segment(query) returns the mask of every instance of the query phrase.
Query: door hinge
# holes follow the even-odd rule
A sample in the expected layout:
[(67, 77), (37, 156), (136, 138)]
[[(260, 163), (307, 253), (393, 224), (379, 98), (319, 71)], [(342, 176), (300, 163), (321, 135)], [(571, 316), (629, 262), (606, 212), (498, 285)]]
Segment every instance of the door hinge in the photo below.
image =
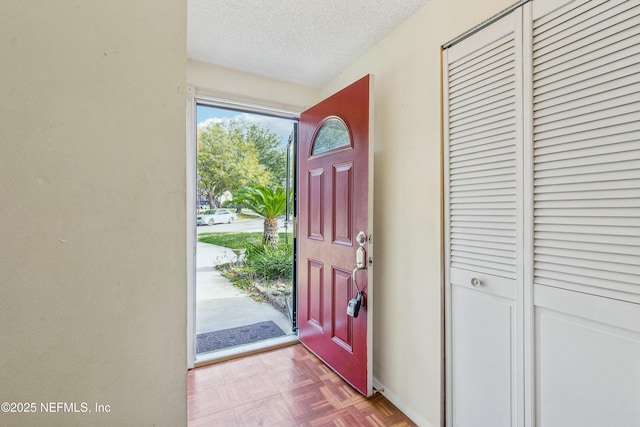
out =
[(292, 238), (295, 239), (297, 238), (297, 218), (298, 217), (294, 216), (292, 218)]

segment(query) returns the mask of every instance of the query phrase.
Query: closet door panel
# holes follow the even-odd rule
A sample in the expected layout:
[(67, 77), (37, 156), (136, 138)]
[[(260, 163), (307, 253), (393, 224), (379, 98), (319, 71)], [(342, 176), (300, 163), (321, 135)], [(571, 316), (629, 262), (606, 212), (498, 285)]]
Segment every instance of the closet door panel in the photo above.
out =
[(446, 88), (445, 172), (446, 200), (447, 329), (449, 402), (448, 424), (458, 426), (519, 426), (518, 400), (521, 386), (519, 357), (522, 357), (517, 334), (521, 312), (518, 307), (519, 250), (518, 241), (521, 231), (520, 176), (518, 170), (521, 142), (519, 116), (522, 93), (516, 27), (516, 13), (503, 18), (446, 51), (444, 55)]
[(536, 425), (548, 427), (573, 425), (586, 426), (637, 426), (640, 416), (640, 239), (640, 54), (640, 3), (634, 1), (610, 0), (575, 1), (567, 4), (546, 0), (535, 0), (533, 4), (533, 159), (533, 268), (535, 367)]
[(580, 426), (585, 427), (618, 426), (636, 426), (640, 417), (640, 331), (640, 307), (636, 304), (548, 287), (540, 287), (536, 293), (535, 303), (536, 355), (537, 425), (548, 427)]
[(514, 353), (512, 332), (515, 328), (515, 312), (512, 299), (501, 298), (461, 286), (455, 286), (452, 290), (452, 303), (454, 307), (452, 337), (456, 346), (453, 356), (453, 409), (455, 416), (455, 426), (511, 426), (511, 409), (512, 403), (511, 390)]

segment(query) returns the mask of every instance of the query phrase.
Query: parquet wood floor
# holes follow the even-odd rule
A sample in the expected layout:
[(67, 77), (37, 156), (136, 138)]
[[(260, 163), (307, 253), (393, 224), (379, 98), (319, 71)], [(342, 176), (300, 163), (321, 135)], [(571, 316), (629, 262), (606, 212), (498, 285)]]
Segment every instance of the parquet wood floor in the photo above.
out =
[(354, 426), (379, 427), (403, 427), (416, 425), (383, 396), (378, 394), (371, 398), (364, 398), (300, 344), (194, 369), (188, 372), (188, 399), (189, 427), (214, 426), (228, 427), (257, 426), (291, 427), (295, 426), (316, 427), (350, 427)]

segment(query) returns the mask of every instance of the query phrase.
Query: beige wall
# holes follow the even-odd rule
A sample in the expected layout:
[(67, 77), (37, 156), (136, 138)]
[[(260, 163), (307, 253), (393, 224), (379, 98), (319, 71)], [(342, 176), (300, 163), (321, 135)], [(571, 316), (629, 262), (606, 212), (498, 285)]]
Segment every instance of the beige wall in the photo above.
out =
[(514, 0), (430, 0), (423, 9), (322, 89), (322, 97), (326, 96), (368, 73), (374, 74), (375, 100), (375, 255), (374, 376), (384, 386), (386, 395), (422, 426), (439, 426), (441, 421), (442, 311), (441, 161), (440, 46), (514, 3)]
[(189, 60), (187, 76), (189, 84), (195, 86), (196, 96), (211, 97), (224, 101), (229, 100), (262, 107), (293, 112), (300, 112), (309, 107), (318, 96), (319, 90), (273, 79), (236, 71), (196, 61)]
[(163, 1), (145, 0), (74, 1), (70, 0), (5, 0), (0, 3), (0, 247), (0, 402), (84, 402), (110, 405), (110, 414), (0, 414), (0, 426), (136, 425), (178, 426), (186, 423), (185, 102), (186, 66), (186, 0)]

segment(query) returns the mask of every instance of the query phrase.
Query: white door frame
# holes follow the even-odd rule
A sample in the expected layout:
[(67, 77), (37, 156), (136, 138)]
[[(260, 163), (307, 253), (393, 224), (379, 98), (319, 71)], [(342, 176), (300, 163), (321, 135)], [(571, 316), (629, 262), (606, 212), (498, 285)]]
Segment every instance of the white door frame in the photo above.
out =
[(253, 103), (232, 100), (227, 98), (209, 94), (204, 91), (196, 89), (194, 85), (188, 85), (186, 89), (186, 127), (187, 131), (186, 140), (186, 240), (187, 254), (186, 252), (187, 269), (187, 369), (195, 368), (196, 356), (195, 330), (196, 326), (196, 258), (197, 236), (196, 218), (197, 214), (196, 204), (197, 182), (197, 113), (196, 108), (197, 104), (204, 104), (217, 108), (223, 108), (235, 110), (242, 112), (262, 114), (285, 119), (299, 120), (299, 114), (306, 108), (302, 107), (284, 107), (264, 105), (259, 105), (259, 102)]
[(193, 369), (196, 355), (195, 328), (196, 312), (195, 308), (196, 298), (196, 248), (197, 240), (196, 221), (197, 211), (196, 207), (197, 173), (196, 142), (197, 138), (196, 121), (196, 111), (195, 88), (189, 84), (186, 89), (187, 94), (186, 105), (186, 126), (187, 132), (186, 147), (186, 245), (187, 251), (186, 255), (187, 273), (187, 369)]

